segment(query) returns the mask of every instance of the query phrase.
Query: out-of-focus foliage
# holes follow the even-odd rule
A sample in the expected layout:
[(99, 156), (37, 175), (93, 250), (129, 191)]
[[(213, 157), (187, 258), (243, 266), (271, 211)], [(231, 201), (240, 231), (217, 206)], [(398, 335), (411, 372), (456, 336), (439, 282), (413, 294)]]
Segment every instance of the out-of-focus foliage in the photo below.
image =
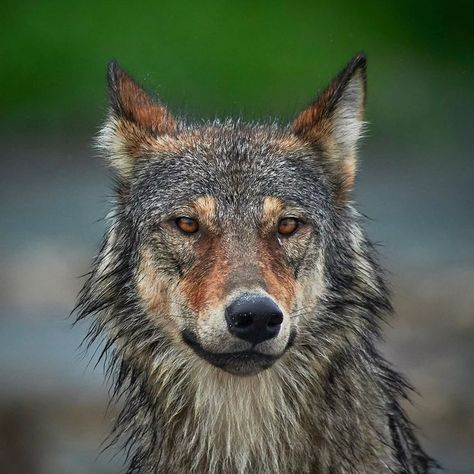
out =
[(369, 58), (369, 119), (381, 129), (396, 126), (406, 138), (414, 132), (431, 135), (434, 140), (458, 139), (457, 123), (473, 106), (472, 82), (474, 67), (473, 51), (472, 2), (433, 2), (394, 1), (284, 2), (272, 0), (255, 2), (181, 1), (114, 2), (9, 1), (2, 4), (0, 36), (0, 125), (4, 127), (71, 129), (98, 123), (103, 114), (105, 64), (114, 56), (148, 87), (156, 90), (173, 109), (206, 118), (228, 114), (258, 119), (270, 115), (288, 118), (305, 103), (359, 50), (365, 50)]

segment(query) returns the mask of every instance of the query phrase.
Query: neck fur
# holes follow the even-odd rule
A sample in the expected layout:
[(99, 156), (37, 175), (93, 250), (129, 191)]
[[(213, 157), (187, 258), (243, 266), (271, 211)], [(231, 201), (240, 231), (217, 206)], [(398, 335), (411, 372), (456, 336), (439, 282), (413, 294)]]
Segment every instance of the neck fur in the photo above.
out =
[[(129, 370), (126, 397), (122, 414), (119, 419), (119, 430), (129, 434), (136, 449), (129, 472), (151, 473), (158, 472), (255, 473), (278, 473), (325, 472), (336, 456), (343, 456), (350, 442), (352, 451), (360, 449), (365, 467), (372, 454), (375, 458), (385, 435), (377, 430), (377, 421), (366, 413), (374, 413), (373, 407), (367, 410), (375, 389), (366, 384), (365, 397), (358, 399), (347, 395), (348, 387), (339, 386), (344, 395), (338, 398), (336, 386), (346, 377), (343, 373), (331, 375), (334, 386), (327, 393), (322, 386), (328, 381), (320, 377), (328, 369), (317, 363), (313, 355), (299, 351), (286, 355), (271, 368), (251, 377), (239, 377), (231, 375), (200, 360), (192, 359), (181, 349), (168, 347), (153, 364), (136, 376)], [(351, 466), (357, 459), (357, 454), (351, 453)], [(362, 381), (354, 376), (352, 382), (357, 384)]]

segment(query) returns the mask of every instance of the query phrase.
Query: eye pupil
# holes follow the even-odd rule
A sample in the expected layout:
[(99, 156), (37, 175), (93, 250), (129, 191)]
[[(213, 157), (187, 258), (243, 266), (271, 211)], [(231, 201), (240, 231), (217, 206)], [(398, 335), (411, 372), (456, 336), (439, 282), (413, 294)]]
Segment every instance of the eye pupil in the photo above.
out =
[(290, 217), (286, 218), (284, 218), (279, 221), (278, 226), (278, 232), (279, 234), (288, 236), (291, 235), (296, 232), (296, 231), (299, 227), (299, 223), (298, 219)]
[(175, 220), (175, 222), (177, 227), (183, 232), (187, 234), (191, 234), (196, 233), (199, 229), (199, 225), (197, 220), (192, 218), (186, 217), (180, 217)]

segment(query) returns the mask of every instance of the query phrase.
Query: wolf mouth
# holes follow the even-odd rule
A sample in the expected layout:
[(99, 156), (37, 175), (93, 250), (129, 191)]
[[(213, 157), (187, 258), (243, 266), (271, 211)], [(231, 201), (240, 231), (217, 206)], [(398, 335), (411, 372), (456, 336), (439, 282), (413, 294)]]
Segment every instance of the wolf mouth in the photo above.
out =
[(283, 354), (274, 355), (270, 355), (251, 350), (226, 353), (221, 353), (209, 352), (202, 347), (193, 333), (189, 331), (183, 331), (182, 336), (184, 342), (193, 349), (196, 354), (211, 364), (226, 371), (235, 375), (251, 375), (271, 367)]

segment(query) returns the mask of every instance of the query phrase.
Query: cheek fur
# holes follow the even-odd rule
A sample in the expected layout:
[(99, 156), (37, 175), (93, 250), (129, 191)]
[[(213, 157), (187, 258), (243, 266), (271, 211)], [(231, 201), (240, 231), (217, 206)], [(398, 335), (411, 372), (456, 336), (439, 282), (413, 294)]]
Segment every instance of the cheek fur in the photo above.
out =
[(158, 274), (156, 267), (153, 263), (153, 257), (151, 252), (148, 248), (142, 254), (136, 280), (137, 289), (138, 293), (148, 312), (159, 315), (169, 313), (169, 281), (164, 277)]

